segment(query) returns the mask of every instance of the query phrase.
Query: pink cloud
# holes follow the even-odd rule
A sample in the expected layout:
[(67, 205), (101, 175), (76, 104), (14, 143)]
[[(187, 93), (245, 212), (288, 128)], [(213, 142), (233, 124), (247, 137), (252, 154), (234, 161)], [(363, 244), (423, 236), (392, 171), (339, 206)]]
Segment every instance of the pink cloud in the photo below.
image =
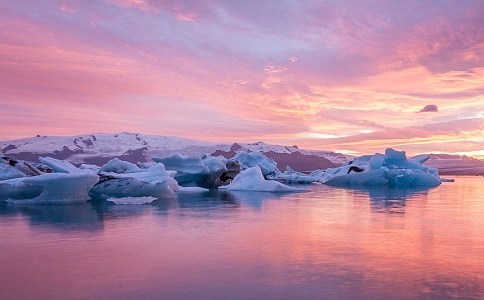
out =
[[(250, 139), (303, 144), (312, 147), (337, 149), (344, 147), (362, 151), (395, 143), (418, 149), (437, 147), (435, 141), (451, 134), (450, 146), (481, 131), (470, 128), (463, 134), (452, 134), (447, 124), (461, 124), (459, 118), (482, 118), (484, 113), (483, 83), (484, 43), (484, 7), (477, 1), (435, 3), (431, 1), (333, 1), (307, 2), (284, 0), (276, 4), (266, 1), (187, 1), (115, 0), (91, 2), (73, 1), (55, 1), (46, 6), (34, 1), (4, 3), (0, 28), (0, 106), (9, 111), (9, 117), (0, 121), (3, 129), (0, 139), (39, 134), (73, 134), (104, 131), (138, 131), (144, 133), (171, 134), (214, 140)], [(439, 114), (414, 114), (430, 103), (438, 107)], [(301, 140), (301, 136), (347, 136), (339, 139)]]

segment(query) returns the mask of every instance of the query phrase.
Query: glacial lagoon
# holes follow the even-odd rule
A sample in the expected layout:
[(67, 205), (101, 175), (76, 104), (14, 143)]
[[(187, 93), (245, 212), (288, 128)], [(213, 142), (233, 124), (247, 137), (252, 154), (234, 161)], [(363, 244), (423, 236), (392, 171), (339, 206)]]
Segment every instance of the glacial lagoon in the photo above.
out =
[(304, 185), (309, 193), (279, 194), (263, 192), (234, 192), (213, 190), (201, 193), (183, 193), (142, 205), (117, 205), (105, 202), (90, 202), (66, 205), (24, 205), (0, 204), (0, 294), (2, 300), (25, 299), (484, 299), (484, 177), (455, 177), (455, 182), (445, 182), (439, 187), (428, 189), (403, 189), (381, 188), (359, 190), (335, 188), (319, 184)]

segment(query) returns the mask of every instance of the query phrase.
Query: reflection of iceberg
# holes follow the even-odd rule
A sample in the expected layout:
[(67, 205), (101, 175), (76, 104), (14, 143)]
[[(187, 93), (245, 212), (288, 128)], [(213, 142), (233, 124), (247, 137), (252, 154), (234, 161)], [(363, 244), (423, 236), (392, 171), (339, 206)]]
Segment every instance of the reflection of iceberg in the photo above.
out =
[(412, 160), (407, 159), (404, 151), (399, 152), (389, 148), (383, 154), (376, 154), (372, 156), (367, 155), (358, 158), (346, 165), (338, 168), (332, 168), (328, 169), (321, 179), (320, 182), (333, 186), (342, 187), (377, 186), (408, 187), (435, 187), (441, 184), (442, 181), (436, 169), (420, 165), (429, 157), (422, 157), (418, 159)]
[(116, 198), (114, 197), (105, 199), (109, 202), (112, 202), (119, 205), (140, 205), (152, 203), (153, 201), (157, 200), (157, 198), (149, 196), (148, 197), (144, 196), (142, 197), (126, 197)]
[(265, 192), (249, 191), (227, 191), (224, 193), (236, 203), (245, 205), (249, 205), (255, 207), (259, 209), (262, 207), (264, 201), (278, 198), (283, 196), (282, 194), (278, 193)]
[(376, 212), (397, 213), (401, 214), (405, 213), (406, 201), (418, 196), (427, 195), (430, 188), (421, 187), (405, 188), (383, 186), (381, 187), (372, 187), (352, 189), (350, 191), (356, 195), (361, 195), (365, 198), (370, 197), (370, 207), (372, 211)]
[(28, 221), (37, 228), (38, 227), (46, 227), (58, 228), (62, 230), (73, 230), (92, 231), (101, 230), (104, 228), (102, 218), (100, 214), (96, 210), (91, 203), (87, 202), (73, 205), (16, 205), (0, 204), (0, 215), (20, 215), (25, 216)]

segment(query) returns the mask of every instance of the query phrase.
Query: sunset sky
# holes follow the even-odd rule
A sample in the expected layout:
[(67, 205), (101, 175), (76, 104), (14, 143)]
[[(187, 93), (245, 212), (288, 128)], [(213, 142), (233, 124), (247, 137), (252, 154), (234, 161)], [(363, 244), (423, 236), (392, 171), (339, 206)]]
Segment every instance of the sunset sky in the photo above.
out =
[(225, 0), (188, 0), (184, 1), (146, 0), (19, 0), (0, 0), (0, 141), (42, 135), (74, 135), (99, 132), (112, 133), (125, 131), (148, 134), (172, 135), (216, 142), (263, 142), (356, 154), (371, 154), (391, 147), (412, 154), (435, 152), (456, 153), (484, 158), (484, 2), (480, 0), (382, 0), (378, 1), (336, 0)]

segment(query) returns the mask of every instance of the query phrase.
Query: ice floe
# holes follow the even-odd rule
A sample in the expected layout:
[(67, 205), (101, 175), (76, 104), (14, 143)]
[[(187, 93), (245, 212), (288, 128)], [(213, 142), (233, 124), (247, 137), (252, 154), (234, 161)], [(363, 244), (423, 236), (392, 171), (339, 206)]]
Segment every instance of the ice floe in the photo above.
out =
[(404, 151), (397, 151), (391, 148), (387, 148), (384, 154), (365, 155), (355, 159), (351, 162), (341, 167), (327, 169), (325, 173), (319, 181), (332, 186), (343, 187), (375, 186), (414, 187), (434, 187), (440, 185), (442, 181), (439, 176), (437, 169), (431, 168), (421, 165), (426, 159), (421, 157), (417, 160), (408, 160)]
[(301, 192), (306, 190), (298, 188), (288, 186), (279, 182), (272, 180), (266, 180), (264, 177), (260, 167), (256, 166), (247, 169), (238, 174), (232, 181), (229, 185), (220, 187), (218, 188), (230, 191), (248, 191), (271, 192)]

